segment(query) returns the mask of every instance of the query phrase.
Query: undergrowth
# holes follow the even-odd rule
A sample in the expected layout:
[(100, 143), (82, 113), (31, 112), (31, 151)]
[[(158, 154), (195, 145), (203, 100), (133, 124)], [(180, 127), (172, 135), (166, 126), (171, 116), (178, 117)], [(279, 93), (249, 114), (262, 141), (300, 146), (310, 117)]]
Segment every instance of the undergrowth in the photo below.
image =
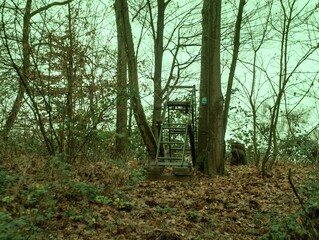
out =
[[(40, 171), (34, 172), (33, 166), (22, 163), (25, 159), (16, 159), (19, 165), (25, 164), (23, 168), (15, 168), (21, 170), (14, 173), (17, 175), (10, 175), (4, 166), (0, 166), (0, 239), (8, 239), (12, 240), (27, 239), (55, 239), (55, 234), (47, 231), (48, 228), (52, 230), (60, 228), (56, 223), (62, 220), (67, 220), (67, 222), (80, 222), (88, 226), (93, 228), (96, 222), (96, 217), (94, 213), (89, 207), (89, 203), (100, 204), (111, 204), (115, 206), (119, 209), (129, 210), (135, 205), (123, 193), (114, 191), (108, 194), (112, 189), (116, 189), (116, 186), (107, 186), (103, 184), (83, 180), (77, 171), (72, 170), (72, 165), (62, 161), (59, 157), (51, 157)], [(143, 173), (135, 169), (127, 181), (127, 189), (136, 186), (137, 182), (143, 179)]]
[[(224, 226), (230, 225), (229, 218), (223, 214), (221, 219), (228, 220), (217, 229), (210, 229), (221, 221), (212, 212), (221, 211), (232, 216), (232, 209), (221, 203), (223, 198), (214, 197), (207, 193), (220, 189), (200, 182), (183, 184), (179, 191), (179, 195), (175, 193), (176, 188), (171, 185), (144, 182), (146, 175), (145, 170), (135, 162), (116, 161), (68, 164), (58, 157), (52, 157), (48, 159), (31, 159), (20, 157), (0, 166), (0, 239), (18, 240), (23, 239), (67, 239), (68, 233), (78, 237), (86, 234), (85, 239), (99, 239), (101, 232), (108, 236), (115, 234), (130, 234), (137, 231), (134, 221), (141, 222), (141, 228), (145, 227), (145, 222), (151, 223), (160, 219), (165, 223), (164, 219), (176, 222), (185, 221), (187, 232), (192, 225), (200, 234), (194, 233), (198, 238), (191, 239), (222, 239)], [(280, 212), (265, 213), (260, 212), (256, 215), (254, 227), (250, 232), (254, 239), (288, 239), (319, 239), (318, 231), (319, 227), (319, 182), (317, 174), (311, 174), (308, 179), (298, 190), (303, 199), (306, 213), (302, 210), (285, 215)], [(169, 239), (189, 239), (187, 238), (173, 238), (175, 226), (173, 223)], [(148, 234), (153, 234), (154, 229), (148, 228)], [(206, 178), (209, 183), (213, 180)], [(233, 190), (230, 194), (236, 194)], [(223, 181), (230, 178), (226, 177)]]
[(300, 240), (307, 239), (319, 239), (319, 182), (317, 173), (311, 173), (309, 176), (307, 181), (298, 189), (299, 195), (301, 195), (305, 200), (299, 211), (283, 216), (279, 216), (275, 214), (258, 214), (256, 217), (257, 221), (262, 218), (266, 218), (270, 224), (262, 230), (264, 234), (257, 239), (262, 240), (292, 240), (296, 239)]

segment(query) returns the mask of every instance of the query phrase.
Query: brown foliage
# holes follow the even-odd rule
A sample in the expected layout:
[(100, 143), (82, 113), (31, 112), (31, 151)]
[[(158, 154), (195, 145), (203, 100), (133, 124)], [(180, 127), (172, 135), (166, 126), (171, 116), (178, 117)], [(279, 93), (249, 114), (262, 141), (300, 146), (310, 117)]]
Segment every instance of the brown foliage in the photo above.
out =
[[(70, 179), (74, 183), (84, 183), (96, 186), (104, 186), (99, 195), (105, 197), (108, 201), (103, 202), (94, 200), (89, 196), (74, 196), (67, 192), (63, 193), (60, 189), (52, 189), (51, 194), (56, 195), (57, 202), (51, 220), (41, 222), (41, 228), (54, 235), (59, 239), (246, 239), (254, 239), (263, 232), (263, 228), (268, 224), (267, 219), (258, 224), (254, 221), (256, 213), (272, 213), (275, 209), (278, 215), (285, 215), (301, 208), (291, 189), (287, 177), (287, 167), (293, 168), (295, 185), (300, 184), (303, 179), (314, 168), (310, 166), (275, 166), (270, 177), (263, 179), (255, 167), (249, 165), (241, 166), (228, 166), (229, 172), (227, 176), (221, 176), (211, 177), (195, 172), (191, 180), (186, 182), (158, 181), (140, 181), (142, 176), (137, 174), (141, 172), (140, 166), (134, 159), (126, 164), (122, 163), (117, 164), (105, 162), (91, 163), (85, 162), (74, 164), (70, 169), (75, 173)], [(9, 204), (0, 203), (0, 208), (7, 211), (16, 211), (15, 214), (33, 214), (21, 200), (20, 191), (32, 185), (37, 186), (44, 186), (48, 183), (60, 182), (62, 175), (43, 159), (30, 159), (23, 156), (5, 165), (10, 174), (20, 175), (20, 180), (10, 191), (14, 196), (13, 202)], [(73, 210), (77, 215), (68, 216)]]

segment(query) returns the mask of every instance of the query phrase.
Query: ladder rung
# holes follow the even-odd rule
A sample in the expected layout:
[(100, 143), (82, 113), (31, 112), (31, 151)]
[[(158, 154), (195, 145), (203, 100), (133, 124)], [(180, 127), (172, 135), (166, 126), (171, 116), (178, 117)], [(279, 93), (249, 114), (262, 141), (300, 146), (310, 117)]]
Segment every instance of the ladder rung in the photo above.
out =
[(186, 127), (164, 127), (161, 129), (166, 130), (173, 130), (186, 131)]
[(169, 88), (174, 89), (194, 89), (195, 91), (195, 85), (182, 85), (178, 86), (170, 85)]
[(192, 104), (191, 103), (190, 101), (168, 101), (167, 104), (167, 106), (172, 107), (170, 106), (174, 107), (178, 106), (182, 107), (186, 107), (184, 106), (188, 107)]
[(160, 144), (177, 144), (184, 145), (184, 142), (173, 142), (165, 141), (161, 141)]
[[(177, 151), (178, 150), (184, 150), (184, 148), (170, 148), (169, 150)], [(185, 148), (185, 151), (190, 151), (190, 149), (189, 148)]]
[(184, 130), (188, 127), (184, 126), (164, 126), (164, 129), (184, 129)]
[(178, 166), (183, 167), (181, 166), (186, 167), (190, 167), (191, 165), (191, 163), (186, 162), (180, 163), (182, 162), (160, 162), (159, 161), (158, 166)]
[(168, 123), (164, 123), (162, 126), (162, 128), (166, 128), (164, 129), (169, 128), (167, 129), (172, 128), (186, 128), (187, 127), (186, 124), (177, 124), (173, 123), (175, 124)]
[(175, 160), (183, 160), (183, 158), (181, 157), (158, 157), (159, 160), (170, 160), (168, 161)]
[(183, 135), (184, 134), (185, 136), (186, 132), (184, 129), (184, 131), (178, 130), (180, 131), (176, 130), (174, 130), (169, 133), (172, 135)]

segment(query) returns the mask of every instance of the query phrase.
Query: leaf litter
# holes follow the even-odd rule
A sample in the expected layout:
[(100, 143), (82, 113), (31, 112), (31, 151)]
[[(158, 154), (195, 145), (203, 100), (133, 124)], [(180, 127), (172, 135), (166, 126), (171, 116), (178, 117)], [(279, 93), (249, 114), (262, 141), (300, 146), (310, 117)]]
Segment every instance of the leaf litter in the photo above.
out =
[[(228, 175), (209, 177), (195, 171), (190, 181), (183, 182), (177, 181), (152, 181), (144, 180), (142, 175), (137, 178), (133, 178), (132, 173), (141, 170), (137, 164), (130, 164), (125, 168), (103, 163), (90, 163), (76, 168), (75, 182), (85, 182), (103, 188), (94, 199), (71, 195), (58, 199), (55, 213), (50, 220), (42, 223), (42, 228), (46, 230), (49, 236), (53, 236), (57, 239), (120, 239), (167, 240), (190, 239), (256, 239), (265, 232), (265, 227), (269, 222), (269, 218), (261, 216), (283, 216), (299, 210), (300, 206), (290, 187), (287, 176), (289, 167), (292, 169), (294, 182), (297, 187), (304, 182), (309, 174), (317, 169), (313, 166), (288, 164), (275, 166), (270, 177), (263, 178), (254, 166), (250, 165), (242, 166), (227, 166)], [(11, 209), (14, 205), (14, 211), (28, 211), (16, 203), (12, 203), (11, 207), (2, 205), (2, 209)], [(32, 177), (28, 176), (29, 181), (33, 181)], [(31, 183), (24, 182), (23, 186)]]

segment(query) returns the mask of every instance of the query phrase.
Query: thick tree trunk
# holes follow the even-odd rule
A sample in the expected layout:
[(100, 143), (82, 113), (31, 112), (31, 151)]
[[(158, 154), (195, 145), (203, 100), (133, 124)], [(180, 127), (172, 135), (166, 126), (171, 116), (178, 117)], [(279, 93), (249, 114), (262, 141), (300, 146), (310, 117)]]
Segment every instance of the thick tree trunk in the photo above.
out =
[(114, 11), (116, 12), (117, 34), (118, 53), (117, 54), (117, 99), (116, 103), (117, 109), (116, 107), (117, 112), (116, 125), (116, 153), (119, 157), (124, 155), (127, 149), (128, 138), (127, 121), (128, 115), (127, 113), (128, 109), (127, 96), (128, 98), (127, 91), (127, 60), (125, 46), (125, 40), (121, 30), (123, 28), (123, 24), (121, 16), (119, 15), (119, 11)]
[(134, 116), (143, 140), (148, 152), (150, 158), (153, 159), (155, 158), (156, 150), (156, 141), (153, 134), (151, 129), (147, 121), (146, 117), (141, 101), (139, 94), (139, 87), (138, 80), (137, 65), (135, 53), (131, 28), (128, 11), (127, 0), (116, 0), (115, 5), (116, 9), (119, 13), (122, 19), (123, 23), (122, 33), (125, 40), (126, 51), (127, 55), (129, 80), (131, 91), (131, 104), (134, 112)]
[(220, 174), (224, 174), (224, 138), (223, 115), (223, 98), (221, 90), (220, 65), (220, 28), (221, 6), (221, 0), (204, 0), (203, 8), (202, 12), (203, 16), (202, 27), (203, 28), (202, 35), (202, 53), (201, 74), (200, 97), (199, 137), (198, 146), (198, 161), (200, 165), (199, 168), (207, 174), (209, 175)]
[[(154, 46), (155, 61), (154, 74), (154, 97), (153, 112), (152, 127), (155, 138), (158, 139), (159, 135), (159, 124), (161, 123), (162, 103), (162, 95), (163, 97), (162, 88), (162, 72), (163, 50), (163, 40), (164, 24), (165, 4), (164, 0), (157, 0), (158, 9), (157, 22), (157, 31), (153, 30)], [(154, 24), (152, 20), (152, 24)], [(154, 30), (154, 26), (153, 27)]]
[(207, 66), (209, 65), (208, 52), (208, 42), (207, 44), (209, 38), (208, 33), (208, 22), (209, 8), (208, 10), (209, 1), (205, 0), (203, 4), (202, 15), (202, 38), (201, 61), (201, 67), (200, 90), (200, 100), (198, 128), (198, 148), (197, 146), (198, 152), (196, 162), (196, 167), (203, 173), (205, 169), (208, 156), (208, 135), (209, 137), (208, 128), (209, 120), (208, 115), (209, 111), (208, 110), (208, 106), (207, 101), (209, 92), (208, 89), (208, 70)]

